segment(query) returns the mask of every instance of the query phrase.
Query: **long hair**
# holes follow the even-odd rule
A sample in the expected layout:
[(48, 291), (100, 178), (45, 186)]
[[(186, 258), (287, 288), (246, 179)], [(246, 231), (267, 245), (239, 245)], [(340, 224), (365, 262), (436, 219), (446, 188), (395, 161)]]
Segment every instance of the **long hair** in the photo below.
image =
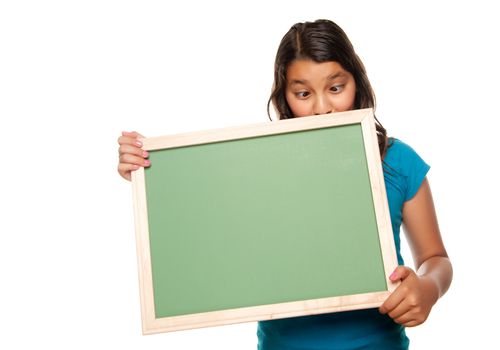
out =
[[(312, 22), (295, 23), (283, 37), (278, 48), (274, 66), (274, 80), (273, 89), (267, 104), (268, 115), (270, 119), (270, 106), (272, 102), (279, 119), (288, 119), (294, 117), (292, 112), (287, 102), (285, 93), (287, 84), (286, 78), (288, 66), (294, 61), (301, 59), (308, 59), (318, 63), (333, 61), (338, 63), (353, 76), (356, 86), (354, 109), (369, 108), (375, 109), (376, 101), (374, 92), (368, 79), (364, 65), (356, 53), (349, 39), (343, 30), (332, 21), (320, 19)], [(385, 155), (388, 145), (386, 130), (376, 118), (376, 130), (381, 158)]]

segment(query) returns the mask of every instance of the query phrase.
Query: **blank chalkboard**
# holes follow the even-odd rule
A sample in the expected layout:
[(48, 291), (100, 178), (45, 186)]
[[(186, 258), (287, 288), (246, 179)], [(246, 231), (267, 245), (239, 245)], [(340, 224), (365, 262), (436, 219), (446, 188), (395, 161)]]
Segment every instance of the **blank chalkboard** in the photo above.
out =
[(380, 306), (395, 286), (386, 277), (397, 265), (372, 109), (364, 109), (341, 113), (144, 139), (144, 148), (150, 152), (151, 167), (135, 171), (133, 181), (142, 312), (144, 334), (235, 323)]

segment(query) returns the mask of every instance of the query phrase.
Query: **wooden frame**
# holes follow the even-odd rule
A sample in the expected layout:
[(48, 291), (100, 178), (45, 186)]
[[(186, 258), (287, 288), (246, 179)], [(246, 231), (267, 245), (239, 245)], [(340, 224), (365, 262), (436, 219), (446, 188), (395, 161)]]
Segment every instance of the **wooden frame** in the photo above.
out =
[(247, 138), (354, 124), (361, 124), (366, 155), (366, 162), (368, 167), (380, 245), (387, 286), (387, 290), (358, 294), (254, 306), (168, 317), (156, 318), (152, 276), (148, 220), (148, 213), (145, 183), (145, 172), (143, 168), (132, 173), (138, 261), (143, 334), (148, 334), (181, 330), (186, 329), (297, 316), (376, 307), (380, 306), (397, 285), (388, 280), (389, 274), (397, 267), (397, 261), (382, 169), (380, 159), (372, 109), (362, 109), (353, 111), (317, 116), (220, 129), (143, 139), (143, 149), (149, 151)]

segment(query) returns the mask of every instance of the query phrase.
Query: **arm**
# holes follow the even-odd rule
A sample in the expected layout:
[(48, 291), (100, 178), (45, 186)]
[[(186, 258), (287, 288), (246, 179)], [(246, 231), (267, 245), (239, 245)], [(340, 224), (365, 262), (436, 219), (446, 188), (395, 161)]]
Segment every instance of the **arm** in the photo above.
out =
[(142, 135), (136, 132), (122, 132), (122, 135), (118, 138), (119, 150), (119, 156), (118, 173), (127, 180), (131, 181), (131, 171), (137, 170), (142, 166), (146, 167), (150, 166), (150, 162), (146, 158), (149, 156), (147, 151), (142, 150), (142, 144), (139, 139), (144, 137)]
[(445, 248), (441, 238), (430, 187), (428, 182), (426, 178), (415, 196), (403, 205), (403, 225), (413, 256), (417, 273), (405, 266), (400, 266), (391, 274), (390, 279), (394, 281), (401, 279), (401, 283), (379, 309), (381, 313), (386, 313), (398, 323), (409, 327), (419, 325), (426, 320), (434, 304), (449, 288), (452, 278), (452, 267)]

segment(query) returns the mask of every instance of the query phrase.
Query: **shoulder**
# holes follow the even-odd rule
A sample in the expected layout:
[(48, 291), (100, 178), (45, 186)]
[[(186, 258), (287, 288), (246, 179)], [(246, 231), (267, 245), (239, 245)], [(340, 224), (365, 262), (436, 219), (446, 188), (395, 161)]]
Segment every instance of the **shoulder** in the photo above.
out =
[(401, 140), (397, 138), (391, 137), (388, 141), (388, 154), (392, 152), (393, 153), (410, 155), (411, 154), (416, 154), (416, 151), (409, 145)]
[(418, 153), (409, 145), (399, 139), (395, 138), (390, 138), (388, 142), (388, 148), (384, 160), (385, 162), (398, 168), (405, 168), (405, 165), (409, 165), (413, 163), (425, 163)]

